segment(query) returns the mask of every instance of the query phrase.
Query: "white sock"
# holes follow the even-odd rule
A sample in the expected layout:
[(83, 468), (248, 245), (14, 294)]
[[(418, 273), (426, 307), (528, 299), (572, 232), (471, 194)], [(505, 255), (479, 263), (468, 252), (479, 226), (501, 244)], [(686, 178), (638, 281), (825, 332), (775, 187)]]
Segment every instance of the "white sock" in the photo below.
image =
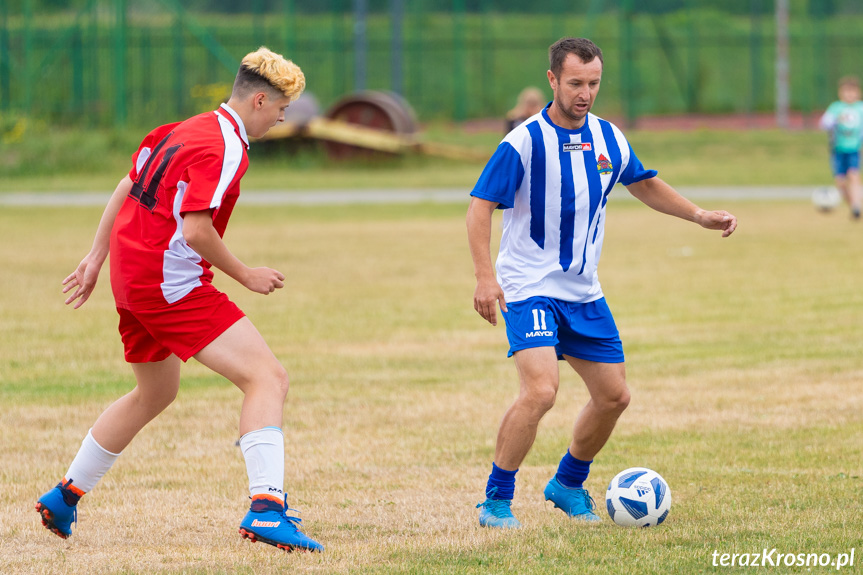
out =
[(111, 453), (100, 446), (93, 437), (90, 430), (84, 439), (80, 448), (65, 476), (65, 481), (72, 481), (72, 485), (83, 493), (91, 491), (102, 477), (111, 467), (120, 454)]
[(249, 480), (250, 495), (254, 498), (261, 495), (266, 495), (283, 503), (284, 497), (283, 491), (284, 479), (284, 436), (281, 428), (270, 426), (262, 429), (250, 432), (241, 437), (240, 444), (246, 463)]

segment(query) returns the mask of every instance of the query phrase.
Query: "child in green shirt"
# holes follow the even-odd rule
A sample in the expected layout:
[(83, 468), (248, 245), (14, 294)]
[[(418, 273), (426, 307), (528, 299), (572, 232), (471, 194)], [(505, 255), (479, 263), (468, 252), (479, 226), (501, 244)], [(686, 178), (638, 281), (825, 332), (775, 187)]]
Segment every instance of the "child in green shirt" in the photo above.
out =
[(839, 100), (830, 105), (820, 120), (820, 127), (830, 133), (831, 153), (831, 165), (836, 185), (850, 208), (854, 218), (859, 220), (861, 196), (859, 168), (860, 164), (860, 148), (863, 141), (863, 104), (860, 100), (861, 94), (859, 79), (853, 76), (847, 76), (840, 79), (838, 90)]

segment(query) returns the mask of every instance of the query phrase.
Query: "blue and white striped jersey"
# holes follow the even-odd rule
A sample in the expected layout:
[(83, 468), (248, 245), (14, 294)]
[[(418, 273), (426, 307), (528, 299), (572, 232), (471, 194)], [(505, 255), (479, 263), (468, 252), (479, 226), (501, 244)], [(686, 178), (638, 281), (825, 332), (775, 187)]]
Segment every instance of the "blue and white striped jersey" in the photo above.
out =
[(497, 203), (504, 209), (501, 244), (496, 264), (497, 276), (507, 302), (518, 302), (534, 296), (544, 296), (572, 302), (586, 303), (603, 297), (597, 271), (603, 240), (607, 198), (616, 182), (626, 185), (657, 176), (657, 171), (644, 169), (620, 129), (590, 113), (581, 129), (570, 130), (554, 125), (547, 114), (547, 108), (530, 118), (507, 135), (487, 164), (470, 195)]

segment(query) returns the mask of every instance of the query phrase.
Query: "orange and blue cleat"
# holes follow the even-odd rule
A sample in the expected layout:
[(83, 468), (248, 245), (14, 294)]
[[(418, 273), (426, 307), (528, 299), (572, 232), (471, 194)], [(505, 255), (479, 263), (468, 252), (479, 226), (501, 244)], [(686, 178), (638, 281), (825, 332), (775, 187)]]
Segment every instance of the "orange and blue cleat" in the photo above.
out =
[(269, 498), (253, 499), (250, 509), (241, 523), (239, 530), (241, 536), (255, 542), (262, 542), (289, 551), (297, 550), (302, 551), (322, 552), (324, 547), (300, 531), (299, 526), (301, 519), (297, 517), (287, 515), (286, 511), (297, 511), (287, 507), (286, 496), (284, 504)]
[(77, 521), (77, 511), (76, 507), (82, 493), (71, 485), (73, 481), (69, 480), (65, 483), (61, 482), (52, 489), (40, 497), (34, 508), (40, 513), (43, 525), (49, 530), (64, 539), (71, 535), (71, 524)]

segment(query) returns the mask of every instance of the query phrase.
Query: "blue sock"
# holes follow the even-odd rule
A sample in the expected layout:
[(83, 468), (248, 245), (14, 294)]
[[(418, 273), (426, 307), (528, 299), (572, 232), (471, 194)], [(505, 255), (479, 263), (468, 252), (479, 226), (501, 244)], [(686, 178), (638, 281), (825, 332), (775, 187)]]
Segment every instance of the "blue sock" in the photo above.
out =
[(489, 499), (500, 500), (512, 500), (514, 495), (515, 481), (515, 476), (518, 470), (508, 471), (500, 468), (493, 462), (492, 471), (489, 477), (486, 489), (486, 494)]
[(556, 477), (563, 486), (569, 488), (582, 488), (584, 482), (588, 476), (590, 465), (592, 461), (584, 461), (577, 459), (571, 455), (568, 448), (559, 465)]

